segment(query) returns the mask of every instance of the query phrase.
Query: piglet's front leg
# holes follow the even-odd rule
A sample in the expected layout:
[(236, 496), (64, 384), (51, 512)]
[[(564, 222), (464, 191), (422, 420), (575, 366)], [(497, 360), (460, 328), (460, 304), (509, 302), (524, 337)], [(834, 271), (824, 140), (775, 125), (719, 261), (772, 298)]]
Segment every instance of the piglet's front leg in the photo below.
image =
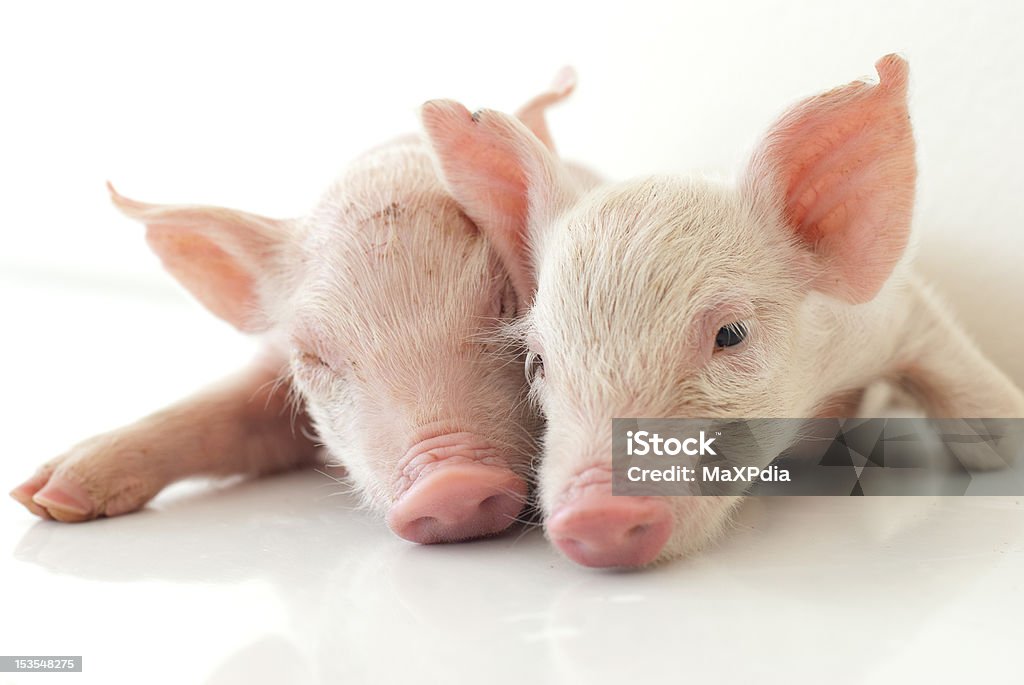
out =
[(191, 476), (259, 475), (284, 470), (312, 461), (317, 448), (307, 436), (308, 421), (303, 413), (294, 418), (288, 407), (289, 383), (275, 383), (283, 361), (263, 359), (240, 372), (188, 398), (129, 425), (88, 439), (48, 462), (10, 494), (37, 516), (67, 522), (77, 522), (132, 512), (141, 508), (167, 485)]

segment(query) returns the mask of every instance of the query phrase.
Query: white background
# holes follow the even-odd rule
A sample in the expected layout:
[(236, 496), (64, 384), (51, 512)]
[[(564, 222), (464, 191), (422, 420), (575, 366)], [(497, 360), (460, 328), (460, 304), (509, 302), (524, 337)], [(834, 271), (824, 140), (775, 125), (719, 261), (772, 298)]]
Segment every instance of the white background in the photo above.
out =
[[(117, 215), (106, 198), (105, 179), (143, 201), (220, 203), (274, 216), (300, 215), (354, 154), (416, 126), (415, 109), (426, 98), (455, 97), (474, 107), (514, 108), (545, 85), (561, 64), (573, 64), (581, 75), (578, 93), (550, 116), (560, 151), (613, 177), (703, 169), (732, 173), (770, 120), (791, 100), (871, 73), (877, 57), (898, 50), (910, 59), (912, 108), (921, 168), (916, 233), (922, 263), (982, 348), (1023, 384), (1024, 178), (1019, 166), (1024, 146), (1024, 5), (1015, 2), (421, 3), (5, 3), (0, 10), (0, 188), (3, 213), (0, 296), (5, 318), (0, 347), (6, 365), (0, 406), (6, 443), (0, 477), (10, 487), (75, 440), (131, 419), (242, 363), (252, 346), (183, 295), (144, 247), (140, 227)], [(616, 575), (587, 571), (560, 560), (538, 535), (448, 548), (412, 549), (332, 492), (325, 477), (302, 474), (218, 492), (173, 492), (148, 513), (82, 526), (36, 523), (13, 503), (0, 503), (0, 653), (85, 654), (86, 674), (54, 676), (52, 682), (118, 682), (160, 663), (150, 681), (240, 683), (249, 669), (268, 682), (334, 682), (325, 674), (450, 682), (461, 659), (464, 678), (518, 676), (538, 682), (587, 682), (672, 668), (688, 677), (882, 682), (923, 676), (1003, 676), (1018, 647), (1010, 638), (1023, 607), (1024, 511), (1019, 500), (773, 501), (749, 507), (735, 536), (709, 555), (646, 574)], [(626, 652), (640, 644), (661, 650), (631, 665)], [(732, 647), (748, 649), (752, 660), (731, 656)], [(163, 662), (168, 648), (186, 656)]]
[(936, 274), (983, 346), (1023, 382), (1024, 356), (1015, 353), (1021, 277), (1018, 261), (1024, 241), (1020, 156), (1024, 143), (1022, 83), (1024, 8), (1017, 2), (636, 2), (623, 3), (487, 2), (355, 3), (30, 3), (8, 4), (0, 15), (0, 91), (3, 96), (0, 179), (7, 229), (0, 264), (5, 274), (60, 270), (63, 276), (126, 278), (171, 290), (133, 225), (112, 211), (102, 183), (109, 178), (125, 193), (149, 201), (223, 204), (279, 217), (304, 213), (350, 158), (372, 145), (416, 127), (415, 108), (429, 98), (454, 97), (474, 107), (513, 108), (545, 85), (560, 65), (573, 64), (581, 76), (575, 98), (551, 115), (561, 151), (616, 179), (647, 173), (704, 169), (733, 173), (770, 120), (793, 99), (872, 73), (874, 61), (885, 52), (902, 51), (912, 63), (912, 106), (921, 166), (918, 226), (925, 270)]

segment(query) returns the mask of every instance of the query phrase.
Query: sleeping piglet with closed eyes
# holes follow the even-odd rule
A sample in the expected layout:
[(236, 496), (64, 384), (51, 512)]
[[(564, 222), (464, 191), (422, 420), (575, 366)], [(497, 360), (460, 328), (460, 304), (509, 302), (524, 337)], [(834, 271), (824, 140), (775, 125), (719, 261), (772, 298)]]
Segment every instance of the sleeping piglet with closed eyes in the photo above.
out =
[[(510, 526), (524, 507), (538, 419), (525, 400), (526, 388), (516, 350), (496, 341), (496, 330), (517, 312), (516, 293), (489, 242), (442, 186), (422, 139), (410, 136), (372, 150), (355, 161), (306, 218), (276, 220), (218, 207), (150, 205), (109, 192), (117, 208), (146, 225), (148, 242), (169, 272), (211, 312), (244, 332), (266, 337), (266, 352), (244, 371), (138, 422), (86, 440), (47, 464), (10, 494), (37, 515), (62, 521), (82, 521), (136, 511), (168, 484), (193, 475), (265, 474), (318, 460), (321, 442), (332, 458), (342, 462), (366, 505), (384, 514), (391, 529), (405, 539), (422, 543), (448, 542), (495, 534)], [(572, 92), (575, 75), (567, 72), (518, 112), (534, 132), (550, 144), (543, 111)], [(298, 404), (297, 418), (288, 411), (290, 401)]]

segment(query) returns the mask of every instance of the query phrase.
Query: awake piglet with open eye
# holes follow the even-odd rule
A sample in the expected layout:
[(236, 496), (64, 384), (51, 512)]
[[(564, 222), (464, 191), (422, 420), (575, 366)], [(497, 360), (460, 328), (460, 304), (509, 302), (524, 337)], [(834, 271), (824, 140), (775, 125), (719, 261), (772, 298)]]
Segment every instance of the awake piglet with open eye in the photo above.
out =
[[(147, 225), (147, 240), (170, 273), (213, 313), (246, 333), (264, 333), (268, 342), (266, 353), (243, 372), (136, 423), (87, 440), (47, 464), (10, 494), (37, 515), (62, 521), (81, 521), (138, 510), (169, 483), (194, 475), (265, 474), (317, 460), (319, 442), (343, 465), (367, 505), (385, 514), (390, 528), (402, 538), (421, 543), (447, 542), (495, 534), (509, 526), (523, 510), (538, 421), (525, 399), (526, 388), (516, 350), (497, 341), (496, 330), (516, 313), (516, 291), (488, 241), (441, 186), (423, 141), (412, 136), (373, 149), (355, 162), (305, 219), (281, 221), (216, 207), (149, 205), (110, 192), (119, 210)], [(520, 117), (547, 141), (543, 110), (572, 92), (571, 71), (520, 110)], [(298, 418), (288, 411), (289, 401), (300, 403)]]
[(910, 231), (916, 178), (915, 149), (907, 106), (908, 64), (893, 54), (876, 62), (879, 82), (857, 81), (797, 103), (768, 130), (735, 185), (698, 177), (652, 177), (598, 187), (582, 186), (532, 134), (512, 118), (490, 110), (471, 115), (455, 102), (425, 104), (422, 118), (448, 189), (496, 244), (528, 309), (514, 329), (530, 347), (529, 372), (547, 424), (538, 479), (547, 535), (565, 555), (587, 566), (637, 566), (697, 551), (721, 532), (739, 498), (611, 496), (612, 417), (730, 418), (852, 416), (864, 389), (879, 380), (909, 391), (931, 417), (1023, 417), (1024, 396), (969, 340), (903, 258)]

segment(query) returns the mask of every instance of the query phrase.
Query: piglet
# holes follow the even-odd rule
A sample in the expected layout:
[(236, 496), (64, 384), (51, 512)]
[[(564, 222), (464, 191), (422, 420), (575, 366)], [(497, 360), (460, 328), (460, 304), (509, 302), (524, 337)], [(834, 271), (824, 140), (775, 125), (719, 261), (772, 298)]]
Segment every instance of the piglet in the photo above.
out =
[[(306, 218), (276, 220), (218, 207), (150, 205), (126, 198), (110, 188), (111, 199), (124, 214), (145, 224), (147, 239), (167, 270), (212, 313), (244, 332), (266, 337), (266, 352), (241, 373), (138, 422), (85, 441), (50, 462), (10, 494), (35, 514), (61, 521), (81, 521), (136, 511), (168, 484), (193, 475), (265, 474), (317, 461), (320, 442), (343, 466), (367, 506), (384, 514), (391, 529), (402, 538), (419, 543), (449, 542), (494, 534), (506, 529), (523, 510), (538, 421), (525, 398), (526, 386), (517, 359), (522, 354), (495, 335), (517, 312), (517, 293), (488, 241), (441, 185), (422, 139), (410, 135), (372, 150), (354, 162)], [(543, 110), (570, 95), (575, 83), (572, 72), (563, 72), (552, 87), (524, 106), (518, 115), (548, 142)]]
[(471, 114), (455, 102), (425, 104), (421, 115), (447, 187), (497, 247), (527, 308), (513, 332), (530, 347), (528, 374), (548, 423), (538, 478), (547, 535), (569, 558), (587, 566), (639, 566), (697, 551), (720, 535), (739, 500), (734, 497), (612, 497), (610, 483), (613, 417), (804, 417), (853, 415), (865, 387), (883, 380), (910, 392), (931, 417), (1024, 417), (1024, 396), (968, 339), (905, 259), (915, 195), (915, 149), (907, 105), (908, 65), (900, 56), (888, 55), (877, 61), (878, 82), (860, 80), (797, 103), (766, 132), (734, 185), (700, 177), (652, 177), (595, 187), (581, 182), (519, 122), (494, 110)]

